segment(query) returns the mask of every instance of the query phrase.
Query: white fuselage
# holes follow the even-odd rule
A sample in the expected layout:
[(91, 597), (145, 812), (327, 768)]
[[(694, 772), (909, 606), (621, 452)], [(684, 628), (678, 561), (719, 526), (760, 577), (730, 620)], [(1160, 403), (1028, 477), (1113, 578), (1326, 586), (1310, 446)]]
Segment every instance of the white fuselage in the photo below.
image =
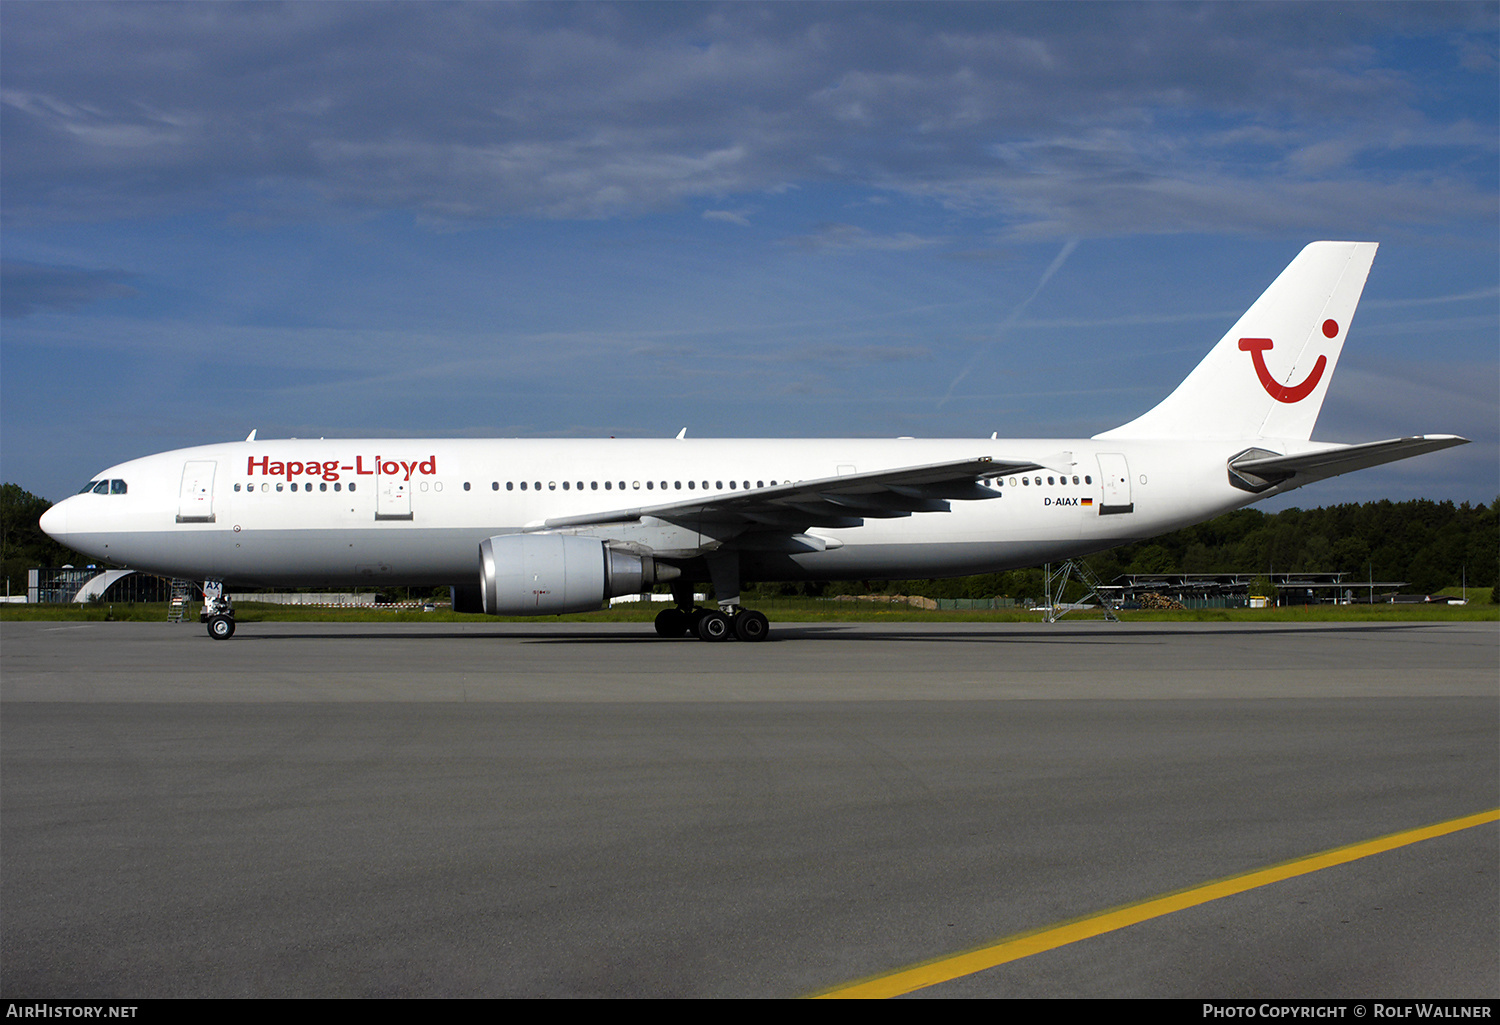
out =
[[(408, 585), (473, 584), (479, 571), (478, 546), (485, 538), (534, 528), (549, 519), (650, 506), (778, 484), (984, 456), (1041, 463), (1045, 468), (993, 479), (988, 500), (954, 500), (949, 512), (927, 512), (805, 532), (827, 543), (824, 551), (760, 551), (748, 543), (741, 553), (744, 580), (928, 577), (1002, 571), (1083, 554), (1177, 528), (1250, 503), (1256, 497), (1230, 485), (1225, 463), (1248, 442), (1083, 439), (885, 440), (857, 439), (767, 440), (335, 440), (248, 441), (180, 450), (124, 462), (94, 478), (124, 482), (111, 493), (80, 493), (49, 510), (42, 526), (62, 543), (96, 558), (141, 570), (243, 586)], [(1256, 443), (1286, 451), (1290, 445)]]

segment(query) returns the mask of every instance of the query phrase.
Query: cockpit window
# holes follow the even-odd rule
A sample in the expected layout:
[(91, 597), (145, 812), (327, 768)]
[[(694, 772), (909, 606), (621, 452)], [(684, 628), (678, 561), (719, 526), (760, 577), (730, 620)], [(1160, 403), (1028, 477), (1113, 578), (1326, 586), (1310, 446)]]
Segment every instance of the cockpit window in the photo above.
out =
[(78, 494), (94, 493), (103, 495), (108, 494), (127, 494), (127, 482), (121, 479), (111, 480), (92, 480), (88, 482), (79, 490)]

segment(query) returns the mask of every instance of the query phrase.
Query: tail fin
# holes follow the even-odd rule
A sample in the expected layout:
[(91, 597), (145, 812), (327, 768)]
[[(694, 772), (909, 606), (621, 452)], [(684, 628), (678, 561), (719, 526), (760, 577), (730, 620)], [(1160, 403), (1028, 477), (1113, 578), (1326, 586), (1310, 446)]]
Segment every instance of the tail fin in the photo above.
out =
[(1308, 244), (1170, 396), (1142, 416), (1118, 428), (1102, 433), (1097, 438), (1260, 438), (1309, 439), (1377, 249), (1376, 243), (1320, 241)]

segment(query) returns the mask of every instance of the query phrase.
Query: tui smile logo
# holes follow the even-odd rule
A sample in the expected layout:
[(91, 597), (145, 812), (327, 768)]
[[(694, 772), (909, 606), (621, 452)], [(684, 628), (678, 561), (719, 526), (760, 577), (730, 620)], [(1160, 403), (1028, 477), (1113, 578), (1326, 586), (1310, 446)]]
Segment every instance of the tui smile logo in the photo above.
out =
[[(1238, 345), (1240, 350), (1250, 352), (1257, 375), (1266, 392), (1276, 401), (1289, 404), (1298, 402), (1307, 397), (1317, 386), (1327, 365), (1327, 356), (1319, 355), (1312, 370), (1300, 384), (1285, 387), (1276, 381), (1266, 364), (1263, 352), (1274, 347), (1272, 339), (1258, 338), (1240, 338)], [(1324, 321), (1322, 328), (1323, 334), (1330, 339), (1338, 335), (1338, 324), (1331, 319)]]

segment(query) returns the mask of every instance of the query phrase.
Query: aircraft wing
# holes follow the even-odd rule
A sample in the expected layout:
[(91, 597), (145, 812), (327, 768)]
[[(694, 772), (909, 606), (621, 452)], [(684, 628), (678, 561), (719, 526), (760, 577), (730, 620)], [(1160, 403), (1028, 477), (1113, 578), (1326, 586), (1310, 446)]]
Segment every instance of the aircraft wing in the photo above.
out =
[(697, 527), (711, 522), (736, 531), (768, 531), (793, 534), (812, 526), (842, 527), (859, 525), (866, 518), (904, 517), (913, 513), (949, 511), (952, 500), (979, 500), (997, 497), (997, 492), (978, 483), (997, 476), (1037, 469), (1044, 465), (1028, 460), (997, 461), (987, 456), (965, 460), (867, 472), (708, 495), (684, 501), (552, 518), (531, 526), (532, 530), (590, 527), (638, 521), (647, 518)]
[(1244, 483), (1235, 484), (1247, 490), (1262, 491), (1277, 485), (1284, 491), (1333, 476), (1467, 443), (1468, 439), (1450, 435), (1429, 435), (1407, 437), (1332, 448), (1295, 455), (1277, 455), (1254, 449), (1230, 461), (1231, 482), (1237, 475)]

